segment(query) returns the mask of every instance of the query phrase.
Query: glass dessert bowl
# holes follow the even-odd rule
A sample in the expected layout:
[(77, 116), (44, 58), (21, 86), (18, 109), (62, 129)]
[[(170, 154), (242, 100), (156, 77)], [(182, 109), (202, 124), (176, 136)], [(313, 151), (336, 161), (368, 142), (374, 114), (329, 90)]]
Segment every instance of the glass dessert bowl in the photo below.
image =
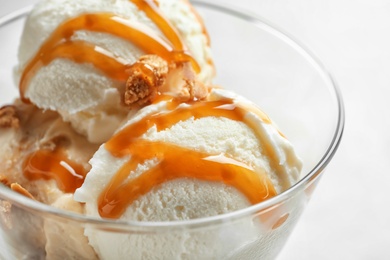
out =
[[(321, 63), (311, 52), (289, 36), (263, 20), (229, 8), (201, 1), (194, 1), (195, 6), (203, 17), (211, 39), (211, 45), (217, 72), (215, 83), (246, 97), (260, 106), (277, 124), (294, 146), (303, 163), (300, 180), (290, 188), (278, 195), (263, 202), (241, 210), (211, 217), (182, 221), (158, 222), (118, 221), (99, 219), (74, 213), (49, 206), (35, 201), (1, 186), (0, 191), (1, 249), (0, 255), (2, 259), (26, 258), (30, 259), (55, 258), (61, 255), (61, 251), (67, 251), (62, 255), (90, 259), (96, 258), (95, 252), (83, 245), (88, 243), (84, 231), (97, 236), (106, 241), (106, 247), (99, 249), (109, 252), (115, 245), (119, 238), (123, 241), (128, 241), (129, 255), (136, 259), (148, 258), (171, 259), (272, 259), (277, 256), (297, 222), (324, 170), (331, 160), (337, 149), (343, 131), (344, 115), (342, 100), (338, 89), (333, 79)], [(10, 103), (18, 94), (13, 82), (13, 68), (16, 62), (18, 44), (26, 15), (30, 9), (25, 9), (0, 19), (0, 35), (7, 40), (0, 43), (0, 52), (3, 59), (0, 69), (4, 75), (0, 82), (1, 86), (0, 104)], [(72, 240), (79, 241), (71, 244)]]

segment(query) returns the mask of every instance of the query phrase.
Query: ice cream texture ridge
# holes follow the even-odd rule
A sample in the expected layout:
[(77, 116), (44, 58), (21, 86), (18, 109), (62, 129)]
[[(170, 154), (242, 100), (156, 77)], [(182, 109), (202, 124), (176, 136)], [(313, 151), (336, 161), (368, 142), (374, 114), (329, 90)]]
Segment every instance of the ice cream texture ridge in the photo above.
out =
[[(215, 69), (210, 47), (211, 41), (201, 17), (188, 0), (43, 0), (34, 7), (27, 18), (20, 42), (15, 78), (21, 95), (13, 103), (0, 108), (0, 182), (7, 187), (29, 198), (60, 209), (100, 219), (152, 222), (177, 221), (209, 217), (236, 211), (264, 201), (286, 190), (298, 181), (302, 164), (292, 145), (269, 117), (248, 99), (213, 84)], [(131, 252), (121, 245), (139, 246), (140, 241), (116, 237), (117, 245), (106, 243), (108, 238), (88, 228), (74, 228), (72, 238), (62, 241), (53, 229), (54, 224), (44, 223), (44, 230), (36, 230), (43, 239), (36, 242), (48, 259), (122, 259)], [(61, 251), (56, 244), (56, 240), (61, 240)], [(144, 259), (154, 259), (152, 254)]]

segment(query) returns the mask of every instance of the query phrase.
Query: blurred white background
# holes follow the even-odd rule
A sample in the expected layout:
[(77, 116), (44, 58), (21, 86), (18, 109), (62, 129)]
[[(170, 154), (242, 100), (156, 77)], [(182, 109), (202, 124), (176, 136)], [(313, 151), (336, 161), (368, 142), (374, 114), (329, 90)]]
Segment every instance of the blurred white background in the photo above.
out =
[[(323, 61), (334, 75), (343, 93), (346, 111), (346, 125), (343, 139), (340, 147), (322, 179), (299, 223), (280, 256), (280, 260), (298, 259), (302, 260), (355, 259), (390, 259), (390, 82), (390, 0), (329, 0), (325, 1), (311, 0), (217, 0), (221, 3), (234, 6), (265, 18), (292, 34), (311, 48)], [(24, 6), (37, 2), (37, 0), (0, 0), (0, 16)]]

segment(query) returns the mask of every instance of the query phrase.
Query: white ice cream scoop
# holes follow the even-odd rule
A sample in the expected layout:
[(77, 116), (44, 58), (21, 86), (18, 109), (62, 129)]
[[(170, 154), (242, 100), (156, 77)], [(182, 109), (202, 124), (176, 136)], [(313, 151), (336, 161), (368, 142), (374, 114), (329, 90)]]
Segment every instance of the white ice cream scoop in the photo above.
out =
[[(290, 143), (278, 130), (268, 117), (247, 100), (227, 90), (213, 89), (206, 100), (189, 103), (176, 103), (171, 100), (164, 100), (143, 108), (122, 127), (106, 144), (102, 145), (90, 162), (92, 167), (83, 184), (75, 193), (75, 199), (85, 204), (86, 214), (100, 218), (111, 218), (132, 221), (176, 221), (208, 217), (226, 213), (242, 209), (271, 197), (287, 189), (298, 180), (301, 167), (301, 162)], [(118, 236), (113, 244), (102, 232), (93, 231), (86, 228), (86, 233), (91, 244), (102, 258), (113, 257), (120, 258), (131, 253), (131, 247), (137, 245), (137, 252), (143, 252), (153, 259), (162, 253), (166, 258), (186, 252), (200, 250), (204, 242), (196, 238), (190, 239), (191, 244), (170, 250), (161, 250), (153, 246), (162, 244), (147, 240), (141, 242), (134, 236)], [(172, 247), (180, 243), (181, 236), (176, 237), (172, 233)]]
[(123, 91), (126, 79), (126, 68), (145, 54), (157, 54), (171, 62), (191, 60), (197, 71), (197, 80), (208, 84), (215, 73), (211, 58), (208, 37), (201, 20), (186, 0), (161, 0), (157, 1), (119, 0), (114, 1), (100, 0), (72, 1), (66, 0), (46, 0), (40, 2), (32, 11), (28, 17), (23, 32), (19, 50), (19, 64), (16, 72), (23, 98), (43, 109), (55, 110), (79, 132), (87, 136), (90, 141), (99, 143), (107, 140), (126, 116), (130, 109), (123, 104)]

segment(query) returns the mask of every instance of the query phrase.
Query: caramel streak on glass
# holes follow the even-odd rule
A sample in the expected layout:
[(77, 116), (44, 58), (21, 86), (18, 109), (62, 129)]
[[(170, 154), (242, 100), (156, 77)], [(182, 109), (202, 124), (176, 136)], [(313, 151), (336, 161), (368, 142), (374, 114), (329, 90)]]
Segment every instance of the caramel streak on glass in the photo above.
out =
[(86, 170), (80, 165), (69, 160), (63, 149), (58, 148), (53, 151), (51, 150), (38, 150), (29, 155), (23, 164), (23, 174), (28, 180), (33, 181), (42, 179), (45, 180), (55, 180), (59, 189), (67, 193), (72, 193), (83, 184), (84, 178), (86, 175)]

